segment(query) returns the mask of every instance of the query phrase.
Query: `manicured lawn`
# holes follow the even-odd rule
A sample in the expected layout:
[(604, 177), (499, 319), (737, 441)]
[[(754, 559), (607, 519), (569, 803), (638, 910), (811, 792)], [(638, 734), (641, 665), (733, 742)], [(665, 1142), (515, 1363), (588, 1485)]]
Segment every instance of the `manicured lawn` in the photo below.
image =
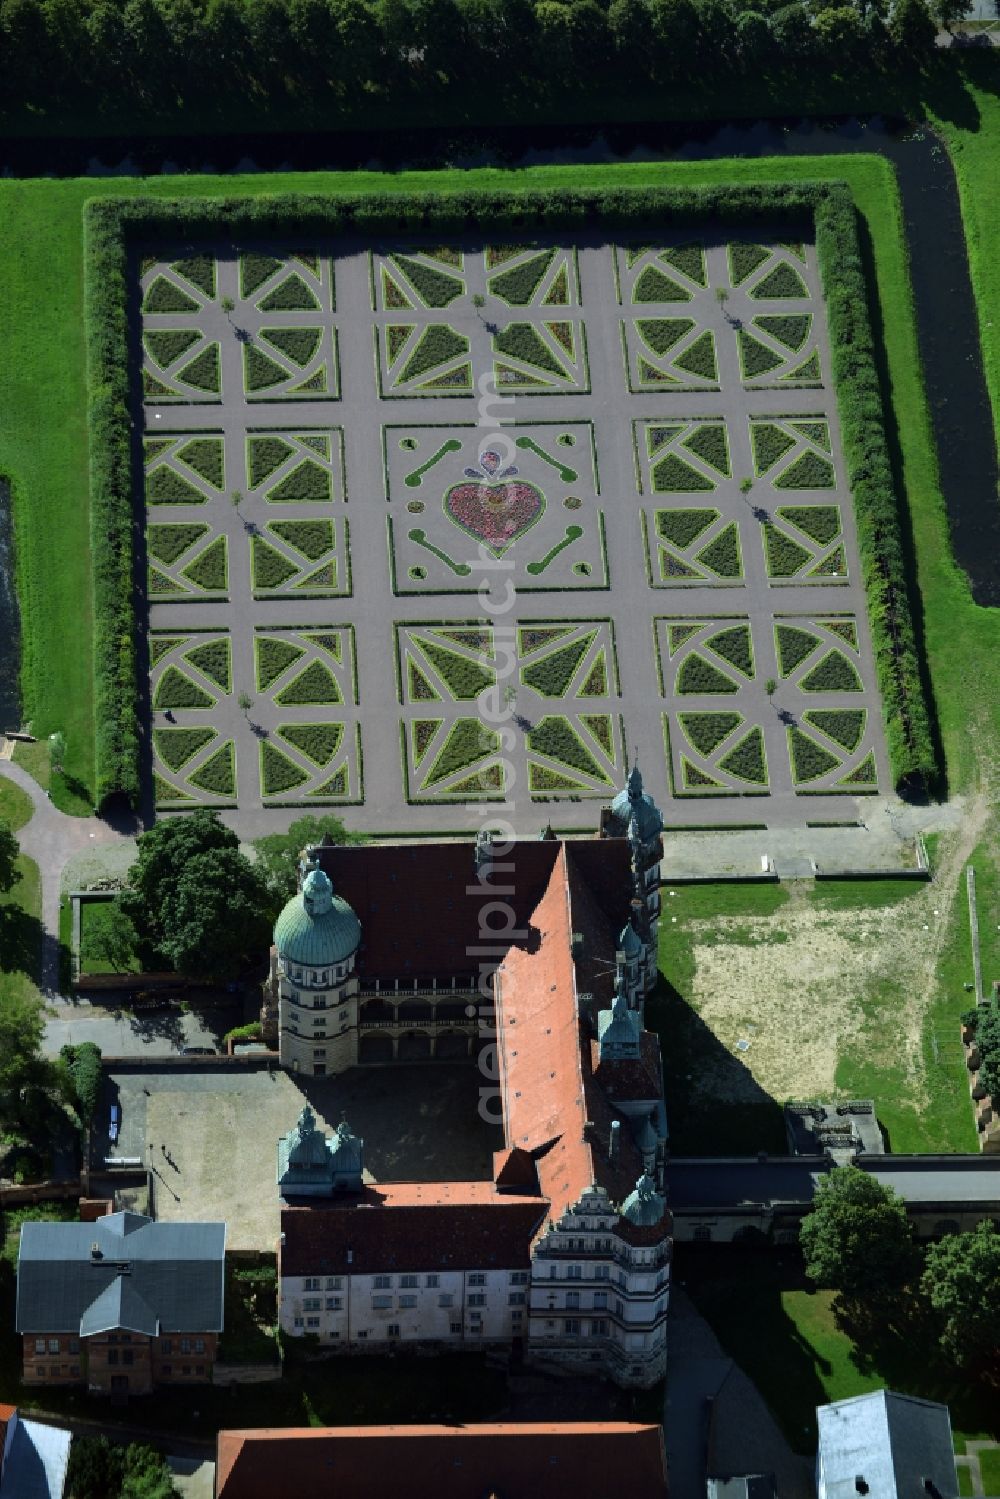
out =
[(1000, 1496), (1000, 1450), (993, 1448), (980, 1451), (980, 1467), (984, 1491), (987, 1496)]
[(118, 967), (95, 953), (94, 942), (107, 928), (112, 909), (112, 901), (90, 901), (81, 904), (81, 943), (80, 972), (95, 974), (122, 972), (140, 973), (141, 965), (133, 953), (129, 961)]
[(0, 774), (0, 823), (4, 823), (11, 831), (15, 833), (29, 821), (33, 810), (31, 798), (18, 786)]
[[(854, 157), (535, 168), (509, 172), (496, 169), (394, 175), (298, 173), (249, 176), (63, 181), (11, 180), (0, 183), (0, 220), (7, 230), (0, 243), (7, 357), (0, 372), (0, 406), (7, 416), (0, 440), (0, 471), (12, 474), (17, 484), (16, 533), (25, 636), (23, 680), (26, 713), (41, 737), (58, 727), (67, 735), (67, 773), (89, 788), (93, 779), (89, 545), (86, 488), (85, 376), (82, 331), (81, 209), (87, 197), (106, 193), (178, 195), (288, 191), (450, 191), (477, 186), (676, 183), (843, 178), (850, 182), (875, 250), (883, 332), (918, 550), (935, 677), (953, 784), (966, 784), (971, 776), (970, 716), (985, 717), (984, 703), (996, 702), (995, 666), (980, 666), (999, 630), (992, 617), (974, 607), (947, 553), (947, 540), (915, 344), (904, 248), (900, 236), (899, 201), (891, 171), (880, 158)], [(59, 431), (58, 444), (38, 441), (43, 431)]]
[(67, 815), (80, 816), (91, 816), (94, 810), (92, 798), (86, 786), (63, 771), (53, 771), (47, 741), (41, 740), (35, 743), (19, 742), (15, 750), (15, 762), (29, 773), (43, 789), (49, 791), (53, 804)]
[(933, 1331), (916, 1314), (898, 1334), (867, 1335), (856, 1344), (835, 1316), (830, 1293), (815, 1291), (804, 1277), (799, 1252), (789, 1249), (746, 1251), (736, 1248), (682, 1244), (675, 1249), (675, 1275), (712, 1327), (721, 1344), (755, 1382), (796, 1451), (815, 1453), (815, 1405), (860, 1394), (883, 1386), (950, 1404), (953, 1426), (958, 1436), (1000, 1430), (1000, 1414), (989, 1389), (953, 1372), (938, 1358)]
[(922, 882), (917, 880), (876, 880), (846, 881), (833, 880), (824, 882), (815, 882), (808, 899), (818, 907), (833, 912), (894, 905), (907, 900), (922, 888)]
[(38, 865), (22, 854), (16, 863), (22, 877), (8, 893), (0, 893), (0, 1003), (6, 994), (36, 994), (35, 980), (37, 976), (41, 954), (41, 889)]

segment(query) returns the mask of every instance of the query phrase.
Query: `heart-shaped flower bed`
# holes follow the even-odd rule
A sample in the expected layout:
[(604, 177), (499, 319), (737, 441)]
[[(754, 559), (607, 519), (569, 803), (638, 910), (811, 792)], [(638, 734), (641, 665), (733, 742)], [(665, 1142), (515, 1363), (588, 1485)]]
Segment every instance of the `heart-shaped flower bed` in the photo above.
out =
[(445, 514), (470, 537), (486, 545), (498, 556), (504, 552), (538, 520), (545, 507), (544, 494), (532, 484), (519, 480), (498, 484), (467, 482), (453, 486), (443, 498)]

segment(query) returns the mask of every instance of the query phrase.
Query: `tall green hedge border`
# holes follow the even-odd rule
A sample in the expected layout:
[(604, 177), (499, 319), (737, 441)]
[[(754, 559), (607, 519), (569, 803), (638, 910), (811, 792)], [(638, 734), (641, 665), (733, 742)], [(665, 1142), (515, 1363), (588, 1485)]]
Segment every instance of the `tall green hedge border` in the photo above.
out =
[(170, 199), (104, 197), (84, 204), (85, 314), (88, 360), (91, 511), (95, 606), (95, 695), (97, 790), (100, 803), (117, 791), (136, 803), (140, 787), (134, 568), (127, 317), (130, 242), (231, 238), (238, 245), (255, 238), (314, 236), (472, 233), (486, 240), (497, 233), (572, 232), (597, 224), (635, 230), (714, 223), (739, 224), (812, 219), (827, 310), (848, 478), (853, 493), (879, 688), (882, 696), (890, 763), (898, 787), (932, 786), (938, 774), (914, 636), (896, 498), (893, 487), (853, 200), (846, 183), (806, 182), (673, 188), (473, 192), (444, 195), (359, 195), (350, 199), (297, 193), (255, 198), (234, 197)]

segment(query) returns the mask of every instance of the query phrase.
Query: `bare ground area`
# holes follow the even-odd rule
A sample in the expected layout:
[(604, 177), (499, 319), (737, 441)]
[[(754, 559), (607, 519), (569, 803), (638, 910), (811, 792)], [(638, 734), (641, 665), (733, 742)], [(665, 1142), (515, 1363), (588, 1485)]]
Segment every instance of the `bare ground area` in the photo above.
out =
[(892, 1032), (884, 1034), (919, 1105), (925, 1079), (924, 1028), (931, 1004), (938, 995), (938, 962), (965, 901), (964, 867), (976, 846), (986, 839), (996, 860), (998, 850), (991, 795), (982, 789), (967, 802), (959, 829), (941, 835), (933, 880), (892, 905), (826, 906), (812, 897), (812, 881), (790, 882), (788, 902), (770, 916), (718, 916), (693, 922), (690, 938), (695, 973), (687, 998), (730, 1057), (738, 1054), (744, 1067), (705, 1068), (692, 1082), (694, 1097), (720, 1096), (731, 1102), (755, 1102), (762, 1089), (777, 1101), (836, 1095), (837, 1064), (849, 1051), (881, 1041), (872, 1031), (873, 1014), (890, 1010)]
[(225, 1219), (229, 1248), (273, 1249), (277, 1237), (279, 1204), (276, 1182), (277, 1141), (292, 1127), (307, 1100), (329, 1133), (345, 1113), (354, 1132), (364, 1138), (366, 1174), (373, 1180), (461, 1180), (490, 1178), (492, 1151), (501, 1145), (498, 1132), (484, 1124), (477, 1114), (479, 1074), (473, 1066), (441, 1065), (352, 1070), (338, 1078), (297, 1080), (285, 1072), (148, 1074), (119, 1079), (124, 1113), (145, 1110), (145, 1147), (155, 1170), (156, 1217), (166, 1220)]

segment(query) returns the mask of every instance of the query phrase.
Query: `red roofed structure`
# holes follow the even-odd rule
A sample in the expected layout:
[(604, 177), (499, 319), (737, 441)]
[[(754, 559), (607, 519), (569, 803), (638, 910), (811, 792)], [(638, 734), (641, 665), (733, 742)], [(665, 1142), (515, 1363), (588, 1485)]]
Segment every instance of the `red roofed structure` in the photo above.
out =
[(619, 1490), (646, 1499), (667, 1499), (667, 1476), (662, 1427), (621, 1422), (569, 1423), (497, 1423), (469, 1426), (397, 1426), (338, 1428), (278, 1428), (249, 1431), (220, 1431), (217, 1440), (215, 1499), (271, 1499), (289, 1492), (307, 1499), (396, 1499), (403, 1492), (411, 1499), (482, 1499), (491, 1495), (514, 1499), (544, 1493), (572, 1495), (574, 1499), (603, 1499)]
[(304, 888), (279, 916), (272, 959), (273, 1006), (295, 1067), (319, 1057), (318, 1073), (371, 1062), (479, 1055), (484, 1078), (494, 1078), (506, 1145), (494, 1158), (494, 1181), (361, 1184), (361, 1142), (343, 1125), (329, 1146), (306, 1119), (281, 1142), (280, 1318), (290, 1336), (313, 1331), (322, 1344), (375, 1351), (387, 1344), (519, 1347), (527, 1357), (604, 1372), (623, 1385), (648, 1387), (664, 1374), (671, 1227), (662, 1193), (666, 1124), (658, 1040), (642, 1028), (644, 1002), (655, 967), (659, 817), (634, 770), (603, 825), (617, 835), (568, 843), (549, 837), (530, 843), (424, 844), (410, 848), (322, 845), (306, 851)]

